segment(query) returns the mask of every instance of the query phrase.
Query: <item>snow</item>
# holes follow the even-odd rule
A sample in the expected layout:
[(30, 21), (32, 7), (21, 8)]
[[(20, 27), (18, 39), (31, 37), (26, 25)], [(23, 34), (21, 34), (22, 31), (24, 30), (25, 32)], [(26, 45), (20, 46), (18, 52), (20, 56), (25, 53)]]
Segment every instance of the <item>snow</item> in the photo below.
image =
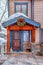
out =
[(6, 31), (6, 30), (2, 25), (1, 23), (1, 29), (2, 31)]
[[(19, 61), (18, 63), (15, 59), (15, 58), (10, 61), (10, 59), (5, 61), (2, 65), (31, 65), (29, 63), (27, 64), (24, 63)], [(14, 62), (13, 63), (13, 61), (14, 61)]]
[(5, 39), (0, 37), (0, 45), (5, 43), (7, 41)]
[(3, 31), (1, 31), (0, 34), (5, 34), (5, 32)]
[[(0, 18), (1, 22), (7, 18), (8, 18), (8, 9), (6, 5), (6, 2), (8, 0), (0, 0)], [(4, 15), (3, 15), (4, 9), (5, 11), (5, 13)], [(2, 14), (3, 16), (3, 17), (1, 21)], [(6, 10), (5, 10), (5, 6), (6, 6)]]
[(0, 25), (1, 27), (1, 23), (0, 21)]
[(2, 31), (1, 30), (0, 35), (7, 35), (6, 31)]
[[(42, 65), (43, 65), (43, 62), (41, 61), (43, 61), (41, 57), (41, 59), (39, 58), (36, 59), (32, 57), (28, 57), (27, 59), (26, 55), (24, 59), (24, 56), (16, 57), (12, 57), (12, 56), (6, 60), (2, 65), (39, 65), (37, 64)], [(40, 61), (39, 62), (39, 60), (40, 60)]]
[(6, 63), (5, 61), (2, 65), (10, 65), (10, 64), (6, 59)]
[[(3, 40), (1, 39), (6, 39), (7, 32), (5, 28), (4, 29), (1, 23), (0, 24), (0, 37), (1, 41)], [(2, 43), (2, 42), (1, 42), (1, 43)]]
[(23, 17), (29, 18), (27, 16), (22, 13), (16, 13), (14, 14), (10, 16), (9, 17), (9, 18), (5, 19), (7, 20), (3, 22), (5, 22), (12, 19), (20, 16), (25, 16)]
[(6, 29), (2, 26), (2, 22), (0, 22), (1, 31), (6, 32)]
[(7, 60), (7, 56), (5, 55), (0, 55), (0, 60)]
[(1, 24), (0, 22), (0, 28), (1, 26), (0, 30), (1, 28), (0, 33), (0, 45), (7, 43), (6, 42), (6, 31)]

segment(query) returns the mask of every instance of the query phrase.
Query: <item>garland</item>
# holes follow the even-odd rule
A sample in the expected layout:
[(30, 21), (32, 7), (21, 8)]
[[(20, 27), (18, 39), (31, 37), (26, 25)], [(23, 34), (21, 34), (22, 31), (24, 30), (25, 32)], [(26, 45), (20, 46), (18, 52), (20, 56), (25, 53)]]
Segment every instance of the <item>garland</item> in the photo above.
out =
[(25, 19), (21, 18), (20, 17), (17, 21), (17, 25), (19, 26), (23, 26), (27, 23), (25, 23)]

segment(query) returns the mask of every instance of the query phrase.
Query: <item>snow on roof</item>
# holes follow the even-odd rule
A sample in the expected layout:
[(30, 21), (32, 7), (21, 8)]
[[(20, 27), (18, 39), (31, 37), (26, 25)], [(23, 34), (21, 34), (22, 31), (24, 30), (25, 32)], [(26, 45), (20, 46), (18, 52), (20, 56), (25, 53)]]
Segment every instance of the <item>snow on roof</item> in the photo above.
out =
[[(20, 17), (22, 17), (26, 20), (24, 21), (27, 22), (27, 23), (37, 27), (40, 27), (40, 23), (37, 22), (30, 19), (25, 15), (22, 13), (16, 13), (12, 15), (6, 20), (6, 21), (2, 23), (3, 27), (5, 27), (15, 23), (16, 21), (17, 23), (17, 19)], [(8, 23), (8, 21), (9, 21), (9, 22)]]
[(14, 14), (10, 16), (9, 17), (9, 18), (5, 19), (7, 20), (3, 22), (5, 22), (9, 20), (20, 16), (25, 16), (23, 17), (29, 18), (27, 16), (22, 13), (16, 13)]

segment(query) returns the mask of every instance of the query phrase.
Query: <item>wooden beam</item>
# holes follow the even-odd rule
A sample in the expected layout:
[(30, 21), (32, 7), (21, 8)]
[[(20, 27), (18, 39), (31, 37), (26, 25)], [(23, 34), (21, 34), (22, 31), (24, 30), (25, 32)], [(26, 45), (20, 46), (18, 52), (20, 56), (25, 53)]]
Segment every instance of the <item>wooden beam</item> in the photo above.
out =
[(27, 26), (9, 26), (9, 30), (31, 30), (35, 29), (35, 27), (26, 25)]
[(9, 31), (7, 26), (7, 52), (10, 52), (10, 29)]
[(32, 30), (32, 42), (35, 42), (35, 30), (36, 29)]

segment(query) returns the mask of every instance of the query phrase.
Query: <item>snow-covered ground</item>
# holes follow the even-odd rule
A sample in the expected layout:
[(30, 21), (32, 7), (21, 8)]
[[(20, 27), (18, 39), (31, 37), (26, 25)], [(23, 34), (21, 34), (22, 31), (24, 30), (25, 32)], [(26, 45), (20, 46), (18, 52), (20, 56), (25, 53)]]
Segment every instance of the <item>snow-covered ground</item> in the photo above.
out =
[(12, 56), (8, 58), (7, 59), (2, 65), (43, 65), (43, 57), (36, 57), (38, 56), (33, 57), (30, 53), (30, 56), (29, 53), (27, 54), (23, 54), (19, 55), (17, 54), (16, 56)]

